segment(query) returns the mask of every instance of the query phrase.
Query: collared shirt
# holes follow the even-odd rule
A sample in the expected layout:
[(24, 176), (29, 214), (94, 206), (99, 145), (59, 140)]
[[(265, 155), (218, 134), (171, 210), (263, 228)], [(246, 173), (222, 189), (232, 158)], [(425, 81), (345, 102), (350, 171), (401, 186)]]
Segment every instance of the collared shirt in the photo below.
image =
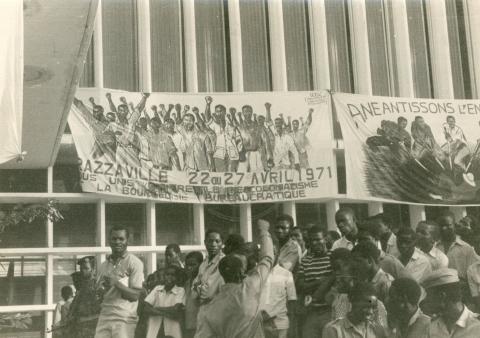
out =
[(414, 315), (410, 319), (406, 331), (402, 331), (398, 328), (394, 328), (392, 333), (394, 338), (415, 338), (424, 337), (427, 335), (428, 329), (430, 325), (430, 317), (422, 313), (419, 307)]
[(215, 122), (211, 118), (211, 120), (205, 124), (216, 134), (216, 142), (214, 146), (215, 150), (213, 157), (220, 159), (224, 159), (227, 155), (230, 160), (239, 160), (239, 154), (237, 144), (241, 142), (241, 137), (238, 129), (234, 127), (227, 123), (224, 128)]
[(294, 164), (299, 164), (299, 159), (298, 152), (295, 146), (294, 141), (291, 135), (284, 133), (280, 136), (278, 133), (274, 133), (275, 137), (273, 155), (273, 159), (276, 167), (281, 166), (289, 166), (293, 163), (290, 162), (289, 153), (293, 155)]
[(345, 248), (349, 250), (352, 250), (355, 245), (355, 243), (349, 240), (344, 236), (342, 236), (342, 237), (334, 242), (332, 246), (331, 251), (332, 251), (338, 248)]
[(432, 320), (428, 330), (428, 333), (426, 337), (431, 338), (447, 337), (456, 338), (469, 338), (478, 337), (480, 332), (480, 321), (478, 318), (478, 314), (472, 313), (465, 305), (462, 313), (456, 322), (453, 331), (449, 332), (446, 325), (441, 317)]
[(219, 272), (218, 265), (220, 261), (225, 255), (220, 251), (210, 262), (208, 258), (203, 261), (199, 268), (198, 274), (193, 283), (194, 286), (198, 284), (198, 287), (193, 289), (197, 294), (197, 296), (201, 302), (210, 300), (218, 293), (221, 286), (224, 285), (224, 281), (222, 277)]
[(230, 283), (223, 285), (220, 291), (209, 304), (205, 305), (198, 315), (198, 327), (194, 338), (244, 338), (263, 337), (263, 331), (261, 327), (260, 303), (261, 299), (261, 294), (263, 290), (272, 266), (272, 261), (271, 257), (265, 256), (260, 261), (251, 274), (246, 277), (242, 283), (236, 284)]
[(410, 274), (411, 278), (418, 282), (425, 276), (431, 272), (432, 268), (429, 260), (425, 254), (417, 248), (415, 248), (411, 258), (405, 267), (406, 271)]
[(209, 170), (208, 158), (208, 154), (212, 154), (214, 150), (210, 139), (207, 133), (201, 131), (196, 129), (189, 131), (186, 130), (182, 127), (177, 127), (178, 132), (182, 135), (182, 140), (183, 144), (181, 148), (185, 150), (185, 161), (184, 165), (186, 170)]
[(474, 250), (470, 245), (463, 241), (457, 236), (455, 240), (450, 247), (451, 248), (446, 249), (440, 241), (437, 245), (438, 249), (439, 249), (447, 255), (449, 262), (449, 267), (457, 270), (459, 278), (466, 280), (467, 276), (467, 270), (470, 265), (474, 263), (480, 259), (476, 254)]
[[(166, 291), (163, 285), (155, 287), (145, 299), (145, 301), (154, 307), (169, 307), (174, 306), (177, 304), (185, 304), (185, 290), (180, 287), (174, 286), (170, 291)], [(150, 315), (148, 321), (148, 326), (146, 338), (156, 338), (159, 330), (161, 327), (163, 321), (164, 332), (166, 336), (171, 336), (175, 338), (181, 338), (182, 336), (180, 321), (169, 318), (165, 316), (154, 315)]]
[(477, 261), (470, 266), (467, 271), (467, 277), (468, 283), (472, 297), (478, 297), (480, 294), (480, 261)]
[(356, 326), (349, 321), (347, 317), (345, 317), (333, 321), (327, 324), (323, 330), (322, 337), (325, 338), (380, 338), (386, 337), (384, 329), (380, 327), (369, 322), (365, 322), (360, 324)]
[(448, 267), (448, 265), (449, 261), (447, 256), (439, 249), (435, 246), (433, 246), (429, 253), (424, 253), (429, 260), (433, 271), (434, 270), (435, 270)]
[[(97, 281), (97, 287), (104, 281), (104, 276), (115, 275), (120, 278), (120, 282), (130, 288), (141, 289), (144, 280), (143, 269), (143, 262), (134, 255), (126, 252), (124, 256), (119, 258), (116, 262), (109, 255), (107, 260), (101, 264), (98, 270)], [(104, 294), (101, 306), (100, 320), (117, 320), (129, 323), (137, 321), (137, 309), (138, 301), (132, 302), (123, 298), (121, 292), (116, 287), (112, 287)]]
[(449, 134), (453, 141), (459, 141), (466, 142), (466, 139), (463, 132), (461, 128), (455, 125), (452, 129), (450, 126), (446, 126), (445, 129), (448, 134)]
[(148, 138), (149, 142), (149, 149), (148, 156), (151, 161), (155, 165), (162, 167), (169, 167), (172, 163), (170, 159), (172, 155), (177, 152), (175, 145), (170, 135), (163, 130), (161, 128), (158, 133), (151, 131)]
[(402, 263), (394, 256), (381, 251), (379, 261), (379, 267), (384, 271), (394, 277), (395, 279), (404, 277), (411, 278), (410, 274), (406, 270)]
[(393, 233), (392, 232), (387, 242), (387, 246), (385, 251), (386, 253), (394, 256), (398, 256), (399, 254), (399, 253), (397, 245), (397, 239), (395, 234)]
[(376, 291), (376, 295), (379, 300), (383, 301), (387, 298), (388, 294), (388, 291), (394, 279), (391, 275), (385, 272), (380, 268), (379, 268), (375, 275), (372, 279), (371, 282), (373, 285)]
[(297, 299), (296, 291), (292, 273), (286, 269), (277, 264), (272, 270), (267, 279), (266, 285), (262, 293), (262, 297), (261, 306), (262, 310), (266, 311), (270, 317), (275, 317), (274, 322), (277, 329), (289, 329), (289, 319), (287, 313), (287, 302)]
[[(332, 320), (334, 320), (346, 317), (347, 313), (351, 311), (351, 303), (349, 299), (347, 294), (343, 293), (337, 293), (334, 297), (332, 305)], [(386, 329), (388, 326), (387, 316), (387, 312), (385, 307), (382, 301), (377, 300), (377, 306), (374, 312), (373, 323)]]
[(280, 249), (278, 256), (278, 261), (279, 265), (288, 270), (293, 271), (296, 266), (299, 262), (300, 258), (302, 254), (300, 245), (294, 240), (290, 238)]

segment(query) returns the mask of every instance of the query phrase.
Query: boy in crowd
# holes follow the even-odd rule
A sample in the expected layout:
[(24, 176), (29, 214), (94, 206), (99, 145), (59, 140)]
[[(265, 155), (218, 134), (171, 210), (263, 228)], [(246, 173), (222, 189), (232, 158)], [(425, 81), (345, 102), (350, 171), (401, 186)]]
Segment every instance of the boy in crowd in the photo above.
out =
[(177, 266), (183, 269), (184, 267), (184, 263), (182, 262), (181, 255), (181, 250), (179, 245), (175, 243), (167, 245), (165, 252), (165, 263), (166, 267), (173, 265)]
[(165, 268), (165, 285), (156, 286), (145, 299), (145, 303), (144, 312), (150, 316), (148, 321), (146, 338), (154, 338), (159, 337), (164, 338), (170, 336), (174, 338), (182, 338), (181, 320), (185, 303), (185, 290), (175, 284), (182, 278), (180, 268), (173, 265)]
[(333, 321), (327, 324), (323, 331), (322, 338), (364, 337), (373, 338), (382, 338), (387, 337), (384, 329), (372, 323), (372, 321), (377, 304), (376, 291), (371, 283), (359, 282), (350, 292), (348, 295), (351, 305), (351, 309), (345, 317)]
[(185, 262), (185, 269), (187, 277), (187, 280), (185, 284), (185, 305), (184, 338), (194, 338), (195, 332), (197, 325), (197, 318), (199, 306), (198, 300), (192, 290), (192, 284), (194, 280), (197, 276), (199, 271), (199, 267), (203, 261), (203, 256), (201, 252), (195, 251), (187, 254)]

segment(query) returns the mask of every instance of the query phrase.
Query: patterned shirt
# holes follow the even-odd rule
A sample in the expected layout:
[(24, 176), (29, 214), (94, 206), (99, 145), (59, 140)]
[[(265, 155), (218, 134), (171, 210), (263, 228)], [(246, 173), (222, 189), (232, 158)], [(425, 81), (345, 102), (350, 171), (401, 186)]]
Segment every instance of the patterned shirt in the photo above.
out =
[(193, 289), (196, 293), (201, 302), (211, 300), (218, 292), (221, 286), (224, 285), (224, 281), (218, 269), (218, 265), (220, 261), (225, 255), (221, 251), (210, 261), (207, 259), (204, 260), (200, 266), (198, 274), (193, 283)]
[(279, 265), (288, 270), (292, 272), (295, 268), (299, 261), (302, 254), (300, 245), (294, 240), (290, 238), (280, 249), (278, 257), (278, 261)]
[(457, 270), (460, 279), (466, 280), (467, 276), (467, 270), (469, 266), (479, 260), (479, 258), (476, 254), (474, 250), (470, 245), (463, 241), (457, 236), (455, 240), (447, 250), (441, 242), (437, 244), (438, 249), (439, 249), (447, 255), (449, 262), (449, 267)]
[(391, 275), (385, 272), (380, 268), (379, 268), (375, 275), (370, 282), (372, 283), (376, 291), (376, 295), (379, 300), (384, 301), (385, 301), (388, 295), (388, 291), (394, 279)]
[[(329, 277), (331, 275), (332, 271), (330, 263), (330, 252), (329, 252), (323, 256), (317, 256), (312, 253), (308, 253), (302, 260), (298, 273), (298, 278), (303, 278), (305, 283), (311, 282), (317, 280), (321, 278)], [(323, 307), (328, 306), (324, 300), (320, 301), (316, 300), (317, 301), (312, 302), (311, 306), (318, 307)]]

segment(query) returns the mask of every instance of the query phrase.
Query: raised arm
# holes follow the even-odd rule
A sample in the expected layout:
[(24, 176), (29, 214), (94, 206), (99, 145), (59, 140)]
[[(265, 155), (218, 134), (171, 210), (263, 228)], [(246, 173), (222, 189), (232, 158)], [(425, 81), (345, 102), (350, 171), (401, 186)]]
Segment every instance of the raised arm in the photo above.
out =
[(308, 114), (306, 122), (307, 127), (309, 127), (311, 125), (312, 121), (312, 116), (314, 109), (312, 108), (310, 108)]
[(271, 103), (267, 102), (265, 103), (266, 113), (266, 122), (272, 123), (270, 122), (272, 122), (271, 115)]
[(111, 93), (106, 93), (106, 97), (108, 101), (110, 110), (111, 110), (111, 112), (117, 113), (117, 109), (114, 103), (113, 102), (112, 98)]
[(168, 109), (165, 114), (165, 119), (170, 119), (171, 117), (171, 113), (174, 108), (174, 105), (173, 104), (169, 104)]
[(137, 111), (142, 112), (145, 107), (146, 102), (148, 98), (150, 95), (150, 93), (142, 93), (142, 97), (140, 101), (135, 108)]
[(246, 289), (248, 293), (254, 296), (260, 293), (262, 289), (265, 284), (272, 267), (273, 267), (274, 255), (272, 238), (269, 232), (270, 225), (268, 221), (261, 219), (257, 220), (257, 225), (259, 232), (258, 239), (260, 246), (259, 259), (259, 263), (255, 269), (255, 273), (253, 273), (246, 278)]
[(205, 112), (205, 121), (208, 122), (210, 121), (212, 116), (211, 115), (211, 105), (213, 101), (212, 97), (210, 96), (206, 96), (205, 99), (206, 103)]

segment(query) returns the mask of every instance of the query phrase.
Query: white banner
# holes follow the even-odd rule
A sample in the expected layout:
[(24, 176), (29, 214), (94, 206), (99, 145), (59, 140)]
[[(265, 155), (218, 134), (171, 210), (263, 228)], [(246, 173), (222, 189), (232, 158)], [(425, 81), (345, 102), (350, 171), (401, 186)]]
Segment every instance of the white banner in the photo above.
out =
[(2, 0), (0, 3), (0, 164), (20, 156), (21, 154), (23, 103), (23, 24), (23, 1), (13, 0)]
[(330, 95), (326, 92), (294, 92), (183, 94), (154, 93), (148, 97), (142, 94), (111, 90), (81, 89), (77, 94), (68, 120), (78, 152), (82, 187), (86, 191), (185, 203), (248, 203), (282, 201), (336, 196), (337, 182), (333, 158), (330, 111)]
[(480, 100), (440, 100), (405, 98), (375, 97), (349, 94), (335, 93), (333, 97), (334, 104), (341, 126), (344, 140), (347, 180), (347, 196), (355, 199), (390, 200), (414, 203), (458, 205), (464, 205), (480, 203), (480, 124)]

